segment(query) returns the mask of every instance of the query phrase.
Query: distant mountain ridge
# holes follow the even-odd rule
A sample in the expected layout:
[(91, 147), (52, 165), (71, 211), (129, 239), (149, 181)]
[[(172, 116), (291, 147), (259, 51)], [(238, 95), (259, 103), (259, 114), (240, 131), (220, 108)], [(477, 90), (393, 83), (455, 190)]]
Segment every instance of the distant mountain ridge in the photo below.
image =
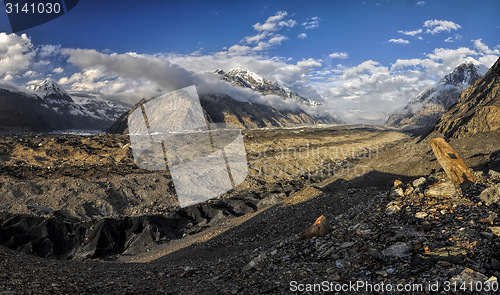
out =
[[(340, 124), (341, 122), (334, 117), (329, 115), (321, 116), (313, 116), (304, 111), (300, 106), (305, 105), (308, 107), (320, 107), (320, 103), (310, 100), (292, 92), (289, 88), (278, 83), (273, 83), (250, 71), (239, 68), (235, 68), (227, 73), (221, 69), (217, 69), (214, 73), (220, 75), (221, 79), (230, 82), (235, 85), (241, 87), (249, 88), (264, 95), (276, 95), (280, 97), (284, 100), (291, 99), (298, 100), (297, 108), (290, 110), (277, 109), (267, 104), (252, 103), (233, 99), (230, 95), (224, 94), (200, 94), (199, 99), (204, 112), (207, 123), (225, 123), (234, 125), (244, 128), (281, 127), (304, 125), (327, 124)], [(128, 134), (128, 118), (133, 111), (150, 100), (143, 99), (130, 110), (119, 118), (107, 131), (109, 133), (124, 134)]]
[(296, 99), (299, 103), (311, 106), (317, 106), (322, 104), (311, 100), (291, 91), (288, 87), (277, 82), (272, 82), (264, 78), (249, 70), (246, 70), (238, 67), (226, 72), (220, 68), (214, 71), (214, 73), (220, 75), (222, 79), (235, 85), (252, 89), (253, 90), (259, 92), (264, 95), (276, 95), (281, 97), (284, 99)]
[(391, 115), (386, 122), (386, 126), (398, 127), (409, 126), (433, 126), (438, 120), (451, 106), (457, 102), (461, 92), (481, 78), (489, 70), (486, 66), (479, 62), (471, 58), (467, 58), (464, 62), (458, 65), (453, 71), (442, 78), (431, 88), (423, 91), (402, 110), (402, 112)]
[(27, 87), (25, 91), (17, 91), (4, 89), (0, 89), (0, 112), (4, 115), (0, 121), (0, 130), (7, 131), (41, 131), (46, 132), (58, 130), (78, 129), (85, 130), (102, 130), (107, 128), (123, 113), (128, 109), (113, 103), (91, 99), (85, 99), (79, 102), (75, 102), (71, 97), (63, 88), (50, 78), (46, 78), (42, 83)]

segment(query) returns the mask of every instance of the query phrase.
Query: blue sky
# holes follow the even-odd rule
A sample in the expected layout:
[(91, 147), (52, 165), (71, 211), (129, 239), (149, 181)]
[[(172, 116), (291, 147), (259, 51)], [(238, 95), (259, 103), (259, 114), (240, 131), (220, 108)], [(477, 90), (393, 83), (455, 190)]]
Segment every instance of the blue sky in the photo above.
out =
[[(414, 1), (393, 0), (365, 1), (152, 1), (100, 1), (80, 0), (79, 4), (65, 15), (45, 24), (12, 35), (6, 12), (0, 12), (0, 32), (6, 32), (0, 38), (0, 83), (18, 86), (36, 83), (49, 75), (75, 95), (88, 95), (132, 104), (144, 96), (153, 96), (183, 85), (180, 81), (193, 82), (191, 71), (206, 79), (202, 73), (220, 68), (228, 70), (237, 66), (251, 70), (268, 79), (285, 84), (302, 95), (321, 102), (349, 123), (379, 124), (384, 122), (388, 115), (403, 106), (423, 89), (434, 83), (469, 55), (489, 67), (500, 56), (500, 1), (493, 0), (473, 1), (442, 0)], [(147, 61), (151, 68), (141, 71), (139, 61)]]

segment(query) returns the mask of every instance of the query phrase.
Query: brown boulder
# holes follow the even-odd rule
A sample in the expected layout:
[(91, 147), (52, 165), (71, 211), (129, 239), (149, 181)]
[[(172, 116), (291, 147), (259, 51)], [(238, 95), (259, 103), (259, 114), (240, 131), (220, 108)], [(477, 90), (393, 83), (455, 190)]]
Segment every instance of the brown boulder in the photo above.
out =
[(332, 228), (326, 218), (322, 215), (308, 228), (308, 229), (300, 238), (300, 240), (309, 239), (313, 237), (322, 237), (329, 233), (332, 229)]

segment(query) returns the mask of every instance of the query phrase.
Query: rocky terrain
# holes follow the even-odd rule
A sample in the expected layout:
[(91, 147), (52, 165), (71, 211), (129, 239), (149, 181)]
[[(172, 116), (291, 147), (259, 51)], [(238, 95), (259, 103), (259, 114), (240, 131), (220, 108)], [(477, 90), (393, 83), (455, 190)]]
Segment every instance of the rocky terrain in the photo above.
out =
[[(482, 116), (486, 110), (497, 108), (498, 61), (487, 74), (462, 93), (459, 102), (448, 111), (429, 134), (408, 130), (404, 133), (380, 127), (360, 126), (329, 126), (243, 130), (250, 175), (240, 186), (215, 199), (193, 206), (179, 209), (168, 172), (140, 170), (134, 165), (127, 136), (110, 134), (89, 136), (29, 134), (3, 134), (0, 143), (0, 191), (2, 198), (0, 220), (0, 294), (82, 294), (95, 293), (118, 294), (283, 294), (295, 293), (398, 294), (403, 291), (409, 294), (498, 294), (498, 278), (500, 274), (500, 222), (498, 218), (500, 197), (500, 131), (494, 117)], [(442, 164), (443, 157), (452, 161), (461, 159), (472, 176), (462, 183), (456, 183)], [(437, 155), (429, 142), (444, 137), (454, 151)]]
[[(461, 189), (461, 193), (446, 184), (447, 177), (436, 160), (426, 139), (377, 129), (336, 127), (332, 129), (278, 129), (264, 132), (256, 130), (245, 133), (245, 142), (255, 145), (248, 146), (249, 160), (280, 151), (280, 146), (296, 141), (296, 147), (315, 146), (324, 139), (333, 146), (349, 149), (349, 157), (340, 156), (335, 162), (346, 169), (364, 166), (364, 174), (292, 175), (289, 179), (276, 177), (275, 173), (254, 174), (237, 190), (210, 202), (180, 210), (150, 198), (133, 187), (130, 199), (135, 199), (137, 213), (107, 215), (94, 205), (85, 221), (63, 215), (71, 209), (70, 202), (57, 202), (59, 178), (77, 193), (81, 188), (71, 184), (87, 180), (82, 186), (92, 193), (91, 183), (105, 187), (124, 176), (130, 186), (142, 177), (156, 178), (158, 186), (169, 177), (126, 167), (127, 160), (97, 170), (92, 164), (97, 163), (112, 149), (124, 149), (117, 144), (126, 137), (112, 135), (89, 137), (80, 144), (77, 136), (58, 136), (61, 147), (86, 147), (88, 153), (99, 142), (103, 148), (92, 150), (97, 157), (88, 157), (83, 149), (71, 165), (56, 167), (51, 170), (25, 170), (3, 169), (2, 191), (10, 183), (26, 184), (44, 191), (42, 178), (55, 184), (39, 197), (23, 197), (20, 189), (17, 193), (18, 208), (6, 206), (2, 210), (0, 260), (2, 264), (1, 281), (3, 294), (132, 293), (157, 294), (289, 294), (295, 288), (306, 288), (308, 284), (345, 284), (361, 281), (365, 284), (396, 284), (414, 283), (429, 286), (441, 281), (439, 289), (444, 290), (445, 282), (473, 277), (482, 282), (498, 276), (500, 255), (497, 249), (498, 206), (493, 199), (481, 197), (484, 190), (495, 188), (500, 182), (500, 152), (497, 145), (498, 131), (474, 135), (470, 138), (451, 138), (450, 143), (477, 177), (477, 182)], [(32, 149), (37, 143), (21, 137), (15, 140), (16, 152), (27, 153), (10, 158), (12, 164), (21, 158), (34, 167), (38, 159)], [(333, 228), (326, 236), (301, 240), (302, 233), (322, 214)], [(380, 141), (380, 149), (370, 157), (359, 153), (358, 147), (374, 148)], [(295, 160), (267, 157), (268, 165)], [(298, 164), (324, 160), (310, 156)], [(113, 196), (101, 196), (109, 202)], [(36, 257), (31, 255), (55, 258), (59, 260)], [(57, 192), (49, 197), (55, 187)]]
[(438, 120), (451, 106), (457, 102), (461, 92), (481, 78), (488, 71), (487, 67), (471, 58), (467, 58), (464, 62), (457, 66), (452, 72), (440, 79), (441, 80), (432, 87), (423, 91), (400, 112), (396, 114), (391, 115), (386, 122), (386, 126), (400, 127), (409, 126), (424, 126), (433, 127)]
[(0, 112), (2, 115), (0, 121), (0, 131), (39, 131), (48, 132), (58, 130), (80, 129), (87, 130), (104, 130), (113, 124), (120, 115), (124, 113), (127, 109), (123, 107), (107, 101), (101, 101), (89, 98), (76, 101), (59, 85), (49, 78), (39, 84), (30, 86), (26, 89), (0, 89)]

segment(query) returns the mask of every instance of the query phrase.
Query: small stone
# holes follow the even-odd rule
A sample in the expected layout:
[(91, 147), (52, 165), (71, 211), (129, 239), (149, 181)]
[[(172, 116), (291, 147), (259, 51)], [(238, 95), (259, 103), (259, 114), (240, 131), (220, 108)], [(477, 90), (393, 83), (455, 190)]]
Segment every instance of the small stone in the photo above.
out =
[(251, 269), (256, 266), (256, 263), (254, 261), (250, 261), (244, 268), (243, 266), (242, 272), (245, 272)]
[(426, 178), (425, 177), (421, 177), (418, 179), (414, 180), (412, 184), (413, 186), (413, 187), (417, 188), (421, 186), (426, 182)]
[(451, 266), (451, 263), (447, 261), (439, 261), (436, 263), (440, 266), (447, 267)]
[(403, 184), (403, 182), (399, 180), (395, 180), (394, 183), (394, 188), (397, 188)]
[(483, 202), (488, 206), (495, 203), (498, 203), (500, 199), (500, 184), (497, 184), (483, 190), (479, 196), (482, 202)]
[(441, 248), (437, 248), (432, 251), (424, 251), (425, 253), (417, 255), (421, 258), (422, 263), (429, 265), (435, 264), (440, 262), (461, 263), (465, 259), (466, 255), (466, 251), (458, 247), (445, 247)]
[(497, 213), (490, 213), (485, 215), (484, 215), (480, 217), (477, 221), (481, 223), (490, 223), (492, 226), (497, 216)]
[(428, 188), (424, 193), (425, 196), (433, 198), (446, 197), (452, 197), (457, 195), (457, 191), (455, 186), (451, 180), (447, 180), (430, 186)]
[(417, 218), (423, 219), (428, 216), (428, 214), (424, 212), (417, 212), (415, 215), (416, 219)]
[(332, 228), (326, 219), (322, 214), (315, 222), (312, 226), (310, 226), (306, 232), (300, 237), (300, 240), (309, 239), (313, 237), (322, 237), (329, 233), (330, 232)]
[(394, 190), (394, 192), (396, 195), (400, 197), (404, 197), (404, 192), (402, 188), (400, 187), (398, 187), (398, 188)]
[(399, 242), (385, 249), (381, 252), (382, 255), (388, 257), (397, 257), (399, 258), (407, 256), (410, 251), (411, 251), (412, 247), (409, 243)]
[(498, 226), (494, 226), (496, 227), (488, 227), (489, 230), (491, 230), (491, 232), (497, 236), (500, 236), (500, 227)]
[(375, 271), (375, 274), (377, 274), (384, 277), (388, 277), (386, 276), (388, 275), (386, 271), (382, 270), (378, 270), (380, 271)]
[(337, 273), (335, 273), (331, 275), (328, 279), (330, 281), (340, 281), (342, 279), (340, 275)]
[(488, 173), (491, 178), (500, 178), (500, 173), (493, 170), (489, 170), (489, 172)]
[(494, 270), (496, 270), (500, 269), (500, 262), (496, 259), (493, 258), (490, 263), (490, 267)]
[(344, 268), (344, 266), (341, 261), (337, 260), (336, 263), (336, 267), (340, 269)]
[(343, 249), (352, 247), (355, 243), (353, 242), (346, 242), (342, 244), (339, 247), (339, 249)]
[[(479, 272), (477, 272), (469, 268), (466, 268), (458, 275), (451, 278), (450, 281), (451, 285), (461, 286), (463, 284), (469, 288), (469, 285), (473, 289), (469, 291), (474, 291), (476, 285), (481, 285), (482, 286), (485, 281), (489, 280), (485, 275)], [(495, 279), (489, 278), (493, 281)]]
[(400, 207), (398, 202), (393, 202), (395, 201), (388, 203), (386, 207), (385, 213), (389, 216), (390, 216), (397, 212), (401, 210), (401, 207)]

